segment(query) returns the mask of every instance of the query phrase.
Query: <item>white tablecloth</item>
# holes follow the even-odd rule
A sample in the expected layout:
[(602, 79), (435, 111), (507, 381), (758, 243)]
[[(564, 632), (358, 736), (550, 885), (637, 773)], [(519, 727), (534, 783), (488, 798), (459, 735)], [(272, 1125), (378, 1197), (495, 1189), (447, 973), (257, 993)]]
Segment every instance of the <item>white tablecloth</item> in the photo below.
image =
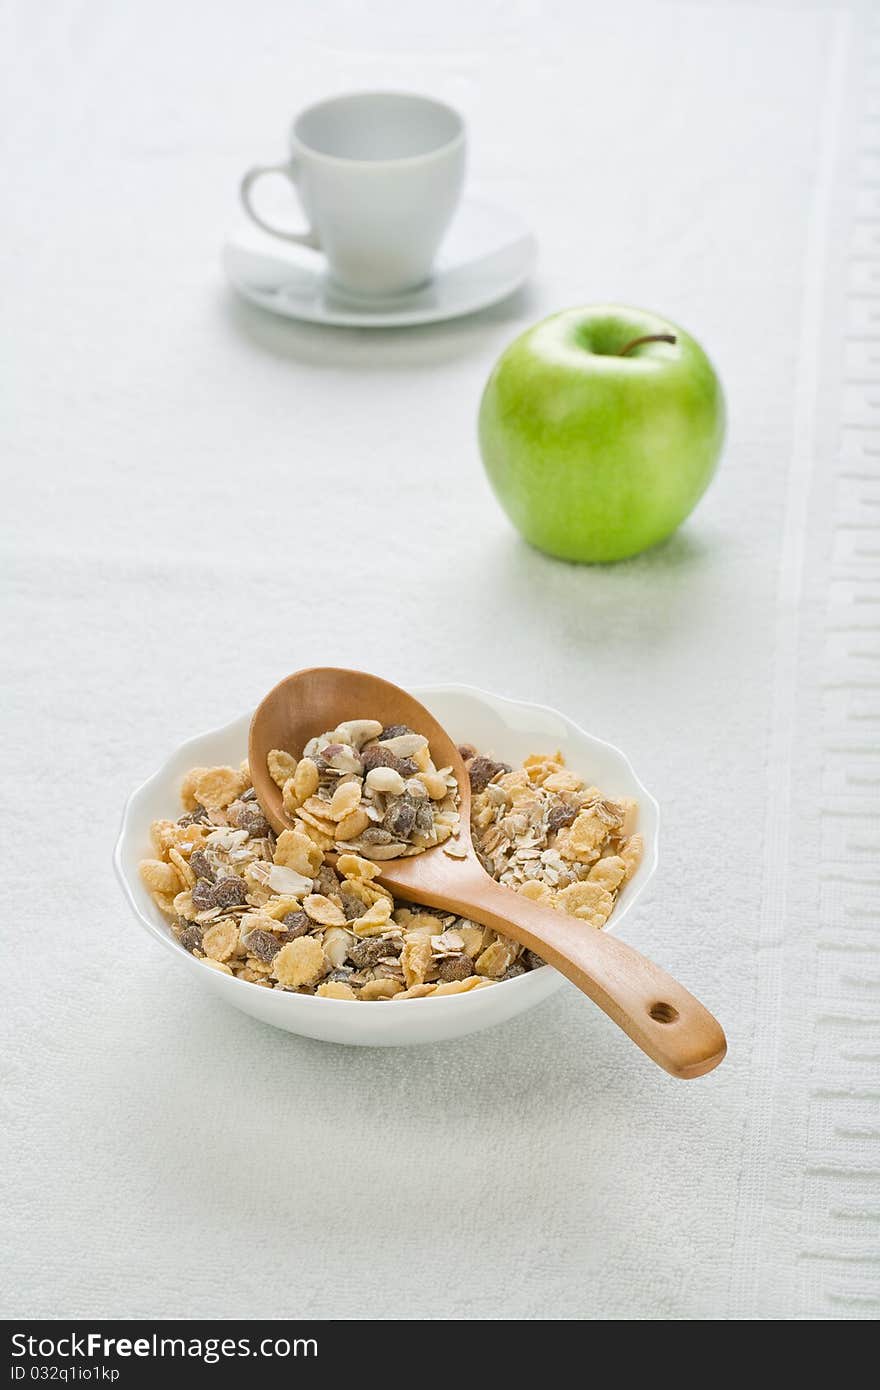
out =
[[(4, 650), (11, 666), (3, 824), (7, 951), (4, 1129), (11, 1256), (0, 1265), (6, 1315), (682, 1319), (869, 1318), (877, 1314), (878, 810), (879, 199), (880, 33), (868, 4), (522, 3), (134, 3), (10, 4), (3, 48), (7, 203), (4, 221)], [(730, 1059), (710, 1078), (684, 1085), (662, 1075), (571, 989), (507, 1027), (431, 1051), (348, 1051), (275, 1032), (199, 993), (128, 917), (108, 864), (124, 795), (183, 738), (249, 707), (280, 675), (310, 662), (366, 666), (403, 683), (459, 680), (555, 705), (626, 749), (665, 811), (661, 868), (627, 934), (705, 997), (729, 1031)], [(519, 209), (541, 239), (540, 273), (513, 301), (459, 323), (387, 334), (294, 326), (236, 302), (222, 283), (217, 254), (245, 165), (280, 155), (292, 111), (327, 91), (383, 85), (429, 91), (460, 105), (471, 124), (471, 191)], [(707, 345), (727, 383), (732, 427), (719, 479), (684, 530), (667, 546), (615, 569), (568, 568), (527, 549), (510, 530), (481, 475), (473, 425), (480, 388), (497, 353), (527, 323), (559, 307), (601, 299), (645, 304), (687, 324)]]

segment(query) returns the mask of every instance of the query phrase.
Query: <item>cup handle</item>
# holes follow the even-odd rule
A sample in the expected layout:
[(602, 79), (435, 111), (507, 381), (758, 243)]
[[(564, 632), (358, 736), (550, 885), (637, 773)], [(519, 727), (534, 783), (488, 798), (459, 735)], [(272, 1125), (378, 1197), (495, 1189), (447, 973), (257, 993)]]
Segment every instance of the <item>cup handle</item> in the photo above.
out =
[(295, 160), (290, 160), (283, 164), (268, 166), (256, 166), (248, 171), (242, 179), (240, 186), (240, 197), (245, 210), (253, 221), (265, 232), (285, 240), (314, 249), (319, 249), (320, 243), (316, 233), (310, 228), (304, 232), (292, 232), (275, 227), (263, 219), (253, 206), (251, 199), (251, 192), (255, 184), (262, 176), (270, 174), (282, 174), (297, 188), (298, 165)]

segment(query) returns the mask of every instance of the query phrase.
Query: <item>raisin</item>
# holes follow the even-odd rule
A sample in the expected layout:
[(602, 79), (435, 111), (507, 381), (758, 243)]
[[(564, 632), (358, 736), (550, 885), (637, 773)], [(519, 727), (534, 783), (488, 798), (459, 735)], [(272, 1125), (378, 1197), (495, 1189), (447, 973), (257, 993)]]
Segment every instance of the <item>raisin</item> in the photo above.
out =
[(377, 767), (389, 767), (397, 771), (401, 776), (406, 777), (414, 776), (418, 770), (416, 763), (410, 758), (399, 757), (389, 750), (383, 748), (379, 745), (374, 745), (361, 751), (360, 756), (365, 774)]
[(467, 744), (458, 745), (458, 753), (466, 763), (477, 756), (477, 750), (473, 745)]
[(362, 900), (354, 895), (343, 891), (340, 896), (342, 907), (346, 920), (350, 921), (355, 920), (362, 916), (367, 910), (366, 906)]
[(465, 979), (474, 974), (473, 962), (467, 954), (461, 954), (447, 957), (439, 963), (439, 979), (445, 982)]
[(206, 878), (199, 878), (192, 890), (192, 902), (195, 909), (201, 912), (214, 907), (214, 883)]
[(186, 827), (206, 821), (208, 818), (208, 813), (204, 806), (197, 804), (195, 808), (192, 812), (187, 812), (178, 818), (177, 824), (183, 827)]
[(379, 742), (415, 732), (404, 724), (395, 724), (384, 727), (378, 738)]
[(246, 831), (249, 837), (256, 838), (262, 838), (269, 834), (270, 828), (269, 824), (258, 805), (249, 805), (241, 801), (236, 801), (227, 810), (227, 818), (235, 827)]
[(401, 949), (400, 939), (386, 936), (364, 938), (351, 947), (348, 955), (358, 969), (364, 969), (374, 965), (380, 960), (392, 955), (398, 955)]
[(383, 845), (391, 843), (393, 838), (390, 832), (378, 826), (368, 826), (362, 833), (361, 837), (362, 841), (368, 844)]
[(377, 767), (384, 766), (390, 766), (395, 760), (394, 755), (385, 751), (379, 746), (374, 745), (361, 750), (361, 759), (365, 774)]
[(507, 980), (518, 977), (526, 972), (526, 966), (517, 961), (512, 963), (503, 973), (500, 977), (501, 980)]
[(262, 961), (271, 962), (283, 943), (272, 932), (256, 928), (245, 936), (244, 942), (249, 952)]
[(187, 951), (191, 952), (197, 949), (201, 949), (203, 934), (203, 928), (197, 924), (190, 924), (188, 923), (178, 938), (181, 944)]
[(221, 879), (214, 885), (212, 897), (214, 906), (225, 908), (246, 904), (247, 895), (246, 884), (234, 874)]
[(331, 866), (323, 864), (314, 880), (314, 892), (328, 897), (338, 892), (340, 885), (340, 879)]
[(484, 790), (497, 774), (511, 772), (511, 766), (483, 756), (477, 756), (469, 761), (468, 769), (472, 791), (478, 793)]
[(383, 826), (395, 839), (407, 841), (415, 826), (417, 814), (417, 809), (411, 798), (404, 795), (395, 799), (387, 809), (383, 822)]
[(578, 808), (567, 803), (560, 799), (556, 799), (551, 805), (548, 815), (548, 830), (552, 832), (573, 823), (578, 814)]
[(191, 868), (198, 878), (206, 880), (212, 884), (214, 880), (214, 871), (205, 852), (201, 850), (196, 850), (191, 854), (189, 862)]
[(415, 817), (415, 830), (420, 834), (425, 835), (429, 835), (433, 828), (433, 810), (430, 802), (424, 802), (417, 805)]
[(529, 949), (524, 952), (524, 959), (529, 969), (536, 969), (542, 967), (545, 963), (543, 959), (536, 953)]
[(261, 811), (255, 810), (249, 817), (247, 823), (241, 827), (247, 830), (250, 838), (264, 838), (270, 835), (271, 831), (271, 827), (268, 821)]
[(310, 920), (305, 912), (297, 911), (286, 914), (281, 920), (281, 925), (285, 928), (284, 937), (285, 943), (294, 940), (308, 932), (311, 926)]
[(434, 815), (432, 803), (428, 801), (419, 804), (416, 808), (415, 824), (414, 829), (416, 833), (423, 835), (430, 835), (433, 829), (434, 823)]

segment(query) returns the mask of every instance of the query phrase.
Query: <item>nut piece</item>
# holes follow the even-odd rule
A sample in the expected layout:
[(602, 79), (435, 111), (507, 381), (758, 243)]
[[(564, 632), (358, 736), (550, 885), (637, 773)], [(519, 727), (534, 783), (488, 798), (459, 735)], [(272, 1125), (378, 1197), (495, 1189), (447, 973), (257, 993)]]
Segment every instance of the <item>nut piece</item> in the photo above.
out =
[(342, 967), (348, 956), (351, 943), (353, 938), (347, 930), (336, 927), (329, 927), (323, 934), (323, 947), (326, 960), (332, 968), (337, 969)]
[(276, 956), (273, 963), (273, 973), (281, 985), (293, 988), (300, 988), (314, 983), (326, 973), (326, 968), (322, 944), (312, 936), (303, 936), (283, 946)]
[(312, 888), (313, 875), (304, 875), (285, 865), (274, 864), (265, 867), (265, 881), (270, 890), (276, 894), (282, 894), (300, 897)]
[(367, 719), (351, 720), (339, 725), (332, 735), (333, 740), (348, 743), (357, 750), (361, 749), (364, 743), (378, 737), (382, 734), (382, 727), (379, 721)]
[(428, 748), (428, 741), (422, 734), (408, 732), (402, 734), (383, 738), (382, 745), (385, 751), (393, 753), (397, 758), (410, 758)]
[(366, 784), (369, 790), (401, 796), (406, 790), (404, 778), (394, 768), (386, 766), (372, 768), (366, 775)]
[(417, 777), (424, 786), (432, 800), (441, 800), (445, 798), (448, 790), (445, 778), (436, 772), (420, 772)]
[(376, 736), (380, 741), (384, 741), (413, 732), (406, 724), (396, 724), (387, 726), (381, 729), (380, 733)]

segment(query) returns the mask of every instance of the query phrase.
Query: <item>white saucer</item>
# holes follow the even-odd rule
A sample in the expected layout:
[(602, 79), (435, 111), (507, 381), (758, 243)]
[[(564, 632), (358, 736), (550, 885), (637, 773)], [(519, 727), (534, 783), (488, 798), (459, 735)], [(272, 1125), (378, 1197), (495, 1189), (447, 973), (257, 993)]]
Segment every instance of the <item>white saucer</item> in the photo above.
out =
[(372, 327), (397, 327), (431, 323), (475, 312), (511, 294), (529, 277), (536, 259), (536, 240), (517, 215), (491, 204), (465, 199), (439, 253), (433, 277), (424, 287), (395, 297), (366, 300), (349, 295), (327, 278), (323, 256), (263, 233), (251, 223), (242, 224), (228, 238), (223, 249), (223, 268), (233, 287), (248, 300), (268, 310), (291, 318), (329, 325)]

